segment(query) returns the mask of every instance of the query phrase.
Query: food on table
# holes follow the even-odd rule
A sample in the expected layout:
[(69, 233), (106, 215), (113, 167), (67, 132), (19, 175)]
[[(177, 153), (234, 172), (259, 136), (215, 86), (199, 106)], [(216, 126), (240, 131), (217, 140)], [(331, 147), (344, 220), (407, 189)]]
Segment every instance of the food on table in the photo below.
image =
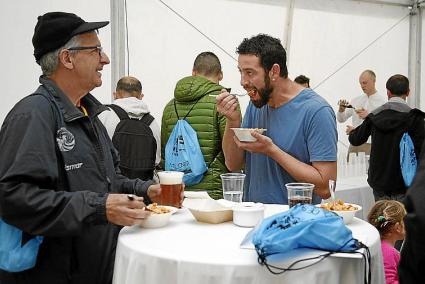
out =
[(359, 209), (359, 208), (351, 204), (346, 203), (340, 199), (339, 199), (334, 202), (327, 203), (323, 204), (320, 204), (320, 207), (327, 210), (332, 211), (355, 211)]
[(147, 206), (147, 208), (155, 214), (165, 214), (170, 212), (172, 211), (168, 208), (162, 206), (158, 206), (158, 204), (157, 203), (153, 203)]
[(261, 132), (260, 133), (266, 130), (267, 129), (261, 128), (245, 128), (248, 130), (252, 130), (257, 132)]

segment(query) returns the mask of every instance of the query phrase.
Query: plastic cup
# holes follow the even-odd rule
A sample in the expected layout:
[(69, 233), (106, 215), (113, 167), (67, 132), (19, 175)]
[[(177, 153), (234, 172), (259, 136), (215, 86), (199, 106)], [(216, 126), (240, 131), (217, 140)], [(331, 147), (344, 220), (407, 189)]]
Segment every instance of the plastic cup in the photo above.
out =
[(229, 201), (236, 202), (242, 202), (245, 174), (239, 173), (226, 173), (220, 175), (222, 182), (223, 195), (224, 199)]
[(162, 171), (157, 173), (160, 181), (161, 193), (159, 199), (159, 204), (164, 205), (172, 206), (180, 209), (182, 202), (182, 194), (183, 188), (182, 181), (184, 173), (176, 171)]
[(297, 204), (312, 204), (312, 198), (314, 186), (314, 184), (306, 183), (287, 183), (289, 184), (285, 184), (287, 190), (288, 198), (288, 203), (290, 208), (296, 205)]

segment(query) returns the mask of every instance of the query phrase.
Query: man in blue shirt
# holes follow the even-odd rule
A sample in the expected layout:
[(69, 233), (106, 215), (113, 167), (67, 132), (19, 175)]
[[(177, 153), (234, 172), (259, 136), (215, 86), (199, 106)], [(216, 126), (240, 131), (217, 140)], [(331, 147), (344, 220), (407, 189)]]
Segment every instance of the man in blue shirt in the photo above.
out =
[(252, 132), (257, 142), (241, 142), (235, 137), (231, 127), (241, 127), (241, 115), (237, 111), (238, 102), (236, 97), (223, 90), (217, 98), (217, 109), (227, 117), (227, 122), (223, 142), (223, 147), (227, 168), (232, 171), (241, 170), (245, 165), (246, 177), (244, 195), (244, 200), (258, 202), (288, 204), (285, 184), (292, 182), (305, 182), (314, 184), (313, 203), (319, 203), (321, 198), (329, 198), (328, 181), (336, 179), (337, 137), (335, 114), (329, 104), (312, 90), (304, 88), (289, 79), (286, 63), (286, 52), (278, 39), (262, 34), (244, 40), (237, 49), (239, 55), (238, 65), (241, 75), (241, 84), (248, 93), (251, 99), (246, 111), (242, 124), (243, 128), (264, 128), (268, 130), (263, 135)]

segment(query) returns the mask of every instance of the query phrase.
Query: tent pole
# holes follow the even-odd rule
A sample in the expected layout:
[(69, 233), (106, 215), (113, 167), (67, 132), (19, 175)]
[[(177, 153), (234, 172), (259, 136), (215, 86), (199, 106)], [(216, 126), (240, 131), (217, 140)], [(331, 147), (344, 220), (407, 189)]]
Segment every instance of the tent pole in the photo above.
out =
[(420, 88), (421, 90), (421, 44), (422, 22), (422, 13), (418, 0), (414, 0), (414, 3), (412, 7), (410, 19), (409, 38), (408, 68), (408, 76), (410, 83), (410, 94), (408, 98), (408, 102), (412, 107), (421, 108)]
[(283, 33), (283, 45), (286, 51), (287, 62), (289, 62), (291, 40), (291, 37), (293, 24), (294, 4), (295, 0), (290, 0), (288, 5), (286, 21), (285, 26)]
[(353, 0), (351, 1), (359, 2), (363, 2), (377, 4), (381, 5), (398, 6), (405, 7), (409, 7), (413, 4), (407, 2), (406, 0), (404, 1), (394, 1), (376, 0)]
[[(125, 35), (126, 37), (125, 26), (125, 11), (124, 0), (110, 0), (111, 18), (111, 72), (111, 90), (115, 90), (117, 81), (125, 75), (125, 68), (126, 64), (125, 62), (126, 56), (125, 41), (126, 43)], [(113, 100), (113, 95), (111, 92), (111, 100)]]

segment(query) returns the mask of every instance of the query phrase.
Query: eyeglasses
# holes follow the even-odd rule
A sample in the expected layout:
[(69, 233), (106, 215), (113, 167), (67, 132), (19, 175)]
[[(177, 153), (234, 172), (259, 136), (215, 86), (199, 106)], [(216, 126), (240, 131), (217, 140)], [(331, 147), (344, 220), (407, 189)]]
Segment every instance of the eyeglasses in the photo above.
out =
[(67, 49), (70, 51), (76, 51), (87, 50), (94, 49), (92, 50), (96, 49), (100, 57), (102, 56), (103, 48), (102, 46), (78, 46), (76, 47), (71, 47)]

